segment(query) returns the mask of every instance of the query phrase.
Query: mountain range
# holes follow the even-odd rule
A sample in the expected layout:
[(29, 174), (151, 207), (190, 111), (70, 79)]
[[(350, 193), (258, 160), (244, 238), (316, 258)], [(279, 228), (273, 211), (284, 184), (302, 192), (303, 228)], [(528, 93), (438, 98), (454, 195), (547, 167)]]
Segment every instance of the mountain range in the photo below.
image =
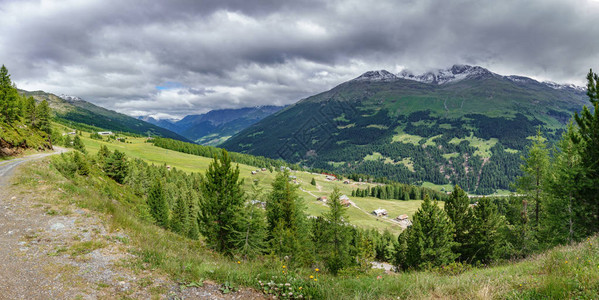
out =
[(33, 97), (37, 102), (47, 100), (55, 115), (56, 119), (65, 123), (71, 123), (84, 124), (102, 129), (132, 133), (142, 135), (148, 135), (159, 136), (189, 142), (190, 140), (174, 132), (129, 116), (97, 106), (78, 97), (63, 95), (59, 96), (49, 93), (41, 91), (29, 91), (19, 90), (19, 93)]
[(237, 109), (229, 109), (213, 110), (204, 114), (194, 115), (189, 115), (180, 120), (168, 120), (162, 119), (158, 120), (151, 117), (140, 117), (140, 119), (153, 124), (172, 131), (181, 135), (188, 139), (200, 144), (209, 145), (217, 145), (223, 142), (240, 131), (268, 116), (284, 108), (283, 106), (257, 106)]
[(525, 151), (531, 137), (539, 130), (551, 141), (559, 139), (566, 124), (574, 112), (587, 103), (585, 89), (576, 86), (537, 81), (523, 76), (502, 76), (479, 66), (455, 65), (447, 69), (415, 75), (408, 71), (394, 74), (384, 70), (367, 72), (330, 90), (304, 99), (248, 127), (222, 144), (228, 150), (299, 162), (308, 166), (346, 173), (367, 174), (409, 183), (422, 184), (426, 182), (440, 185), (459, 184), (470, 192), (488, 194), (500, 189), (510, 189), (510, 184), (519, 174), (520, 157)]

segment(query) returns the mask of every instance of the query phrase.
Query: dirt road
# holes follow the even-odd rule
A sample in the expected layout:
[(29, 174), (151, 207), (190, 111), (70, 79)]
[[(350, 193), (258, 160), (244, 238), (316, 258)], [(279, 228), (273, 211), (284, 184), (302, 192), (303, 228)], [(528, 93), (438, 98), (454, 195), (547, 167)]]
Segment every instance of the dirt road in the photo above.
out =
[(60, 188), (46, 184), (34, 191), (24, 191), (22, 186), (12, 186), (17, 167), (26, 162), (39, 166), (45, 164), (42, 158), (67, 150), (58, 148), (55, 152), (38, 154), (6, 161), (0, 163), (0, 299), (195, 299), (262, 299), (263, 295), (255, 290), (243, 289), (235, 293), (223, 294), (219, 291), (220, 285), (210, 282), (205, 282), (203, 287), (197, 287), (182, 289), (179, 284), (158, 270), (146, 270), (132, 269), (131, 265), (138, 260), (131, 252), (133, 248), (126, 233), (107, 226), (105, 221), (109, 216), (71, 205), (59, 205), (47, 200), (51, 191), (60, 191)]

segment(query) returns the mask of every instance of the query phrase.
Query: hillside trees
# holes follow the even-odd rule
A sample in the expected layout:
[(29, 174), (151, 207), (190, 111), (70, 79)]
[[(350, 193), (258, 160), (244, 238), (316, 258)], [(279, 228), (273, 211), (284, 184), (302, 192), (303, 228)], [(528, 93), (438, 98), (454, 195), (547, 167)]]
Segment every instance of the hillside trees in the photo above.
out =
[(298, 264), (307, 264), (311, 259), (310, 252), (312, 248), (309, 238), (309, 230), (303, 204), (297, 193), (297, 187), (289, 182), (289, 173), (287, 170), (277, 174), (272, 184), (273, 189), (268, 198), (266, 204), (266, 213), (271, 251), (281, 258), (287, 257), (291, 259), (291, 262)]
[(409, 227), (402, 233), (398, 239), (400, 245), (397, 257), (397, 261), (402, 263), (401, 268), (412, 268), (419, 269), (434, 266), (442, 266), (454, 261), (457, 256), (452, 249), (455, 245), (453, 235), (455, 230), (453, 224), (445, 212), (445, 211), (438, 207), (437, 202), (432, 201), (426, 195), (424, 201), (418, 211), (414, 214), (413, 221), (413, 225)]
[(328, 204), (329, 206), (329, 210), (324, 216), (324, 230), (325, 248), (327, 252), (325, 255), (325, 260), (329, 271), (336, 275), (340, 270), (349, 265), (350, 263), (349, 245), (350, 239), (349, 231), (346, 225), (347, 219), (347, 208), (342, 205), (339, 199), (340, 195), (338, 188), (335, 187), (329, 198)]
[[(454, 240), (457, 243), (453, 250), (457, 253), (461, 253), (458, 249), (467, 247), (467, 243), (469, 240), (468, 234), (469, 235), (472, 223), (470, 212), (470, 202), (466, 193), (457, 185), (455, 185), (452, 194), (445, 203), (444, 209), (447, 215), (454, 225), (455, 229), (455, 236)], [(463, 254), (462, 257), (466, 257)]]
[(243, 207), (245, 202), (245, 193), (242, 187), (243, 181), (239, 177), (239, 166), (233, 167), (229, 154), (223, 149), (220, 158), (215, 157), (205, 174), (201, 179), (200, 190), (202, 194), (202, 198), (200, 202), (200, 231), (206, 238), (207, 244), (214, 249), (227, 255), (232, 255), (236, 248), (237, 233), (241, 232), (240, 228), (235, 228), (236, 223), (235, 221)]
[(19, 96), (17, 90), (13, 85), (9, 75), (6, 67), (3, 64), (0, 68), (0, 121), (11, 123), (19, 119), (20, 115), (19, 102)]

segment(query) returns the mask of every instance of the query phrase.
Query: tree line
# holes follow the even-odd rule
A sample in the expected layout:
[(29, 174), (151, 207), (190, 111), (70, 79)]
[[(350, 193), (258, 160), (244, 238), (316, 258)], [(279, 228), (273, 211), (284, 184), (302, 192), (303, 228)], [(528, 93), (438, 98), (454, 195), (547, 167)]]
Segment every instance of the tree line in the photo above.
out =
[(429, 188), (398, 183), (389, 184), (380, 186), (367, 187), (363, 189), (358, 188), (352, 191), (352, 196), (363, 197), (373, 197), (385, 200), (389, 199), (402, 200), (418, 200), (423, 199), (425, 195), (434, 200), (445, 201), (449, 196), (444, 192), (437, 191)]

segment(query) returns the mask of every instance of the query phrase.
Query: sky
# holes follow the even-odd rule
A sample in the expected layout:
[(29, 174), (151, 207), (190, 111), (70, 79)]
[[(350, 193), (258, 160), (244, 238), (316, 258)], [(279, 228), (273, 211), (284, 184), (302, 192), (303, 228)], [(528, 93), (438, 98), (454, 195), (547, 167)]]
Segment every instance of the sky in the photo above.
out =
[(215, 109), (288, 104), (329, 89), (370, 70), (384, 69), (396, 73), (406, 68), (417, 74), (458, 64), (478, 65), (503, 75), (522, 75), (542, 80), (583, 85), (589, 68), (599, 69), (599, 0), (507, 0), (495, 1), (477, 0), (435, 1), (429, 0), (325, 1), (303, 0), (166, 1), (80, 0), (41, 1), (27, 0), (0, 0), (0, 64), (5, 64), (18, 88), (77, 96), (101, 106), (134, 116), (149, 115), (160, 118), (178, 118)]

